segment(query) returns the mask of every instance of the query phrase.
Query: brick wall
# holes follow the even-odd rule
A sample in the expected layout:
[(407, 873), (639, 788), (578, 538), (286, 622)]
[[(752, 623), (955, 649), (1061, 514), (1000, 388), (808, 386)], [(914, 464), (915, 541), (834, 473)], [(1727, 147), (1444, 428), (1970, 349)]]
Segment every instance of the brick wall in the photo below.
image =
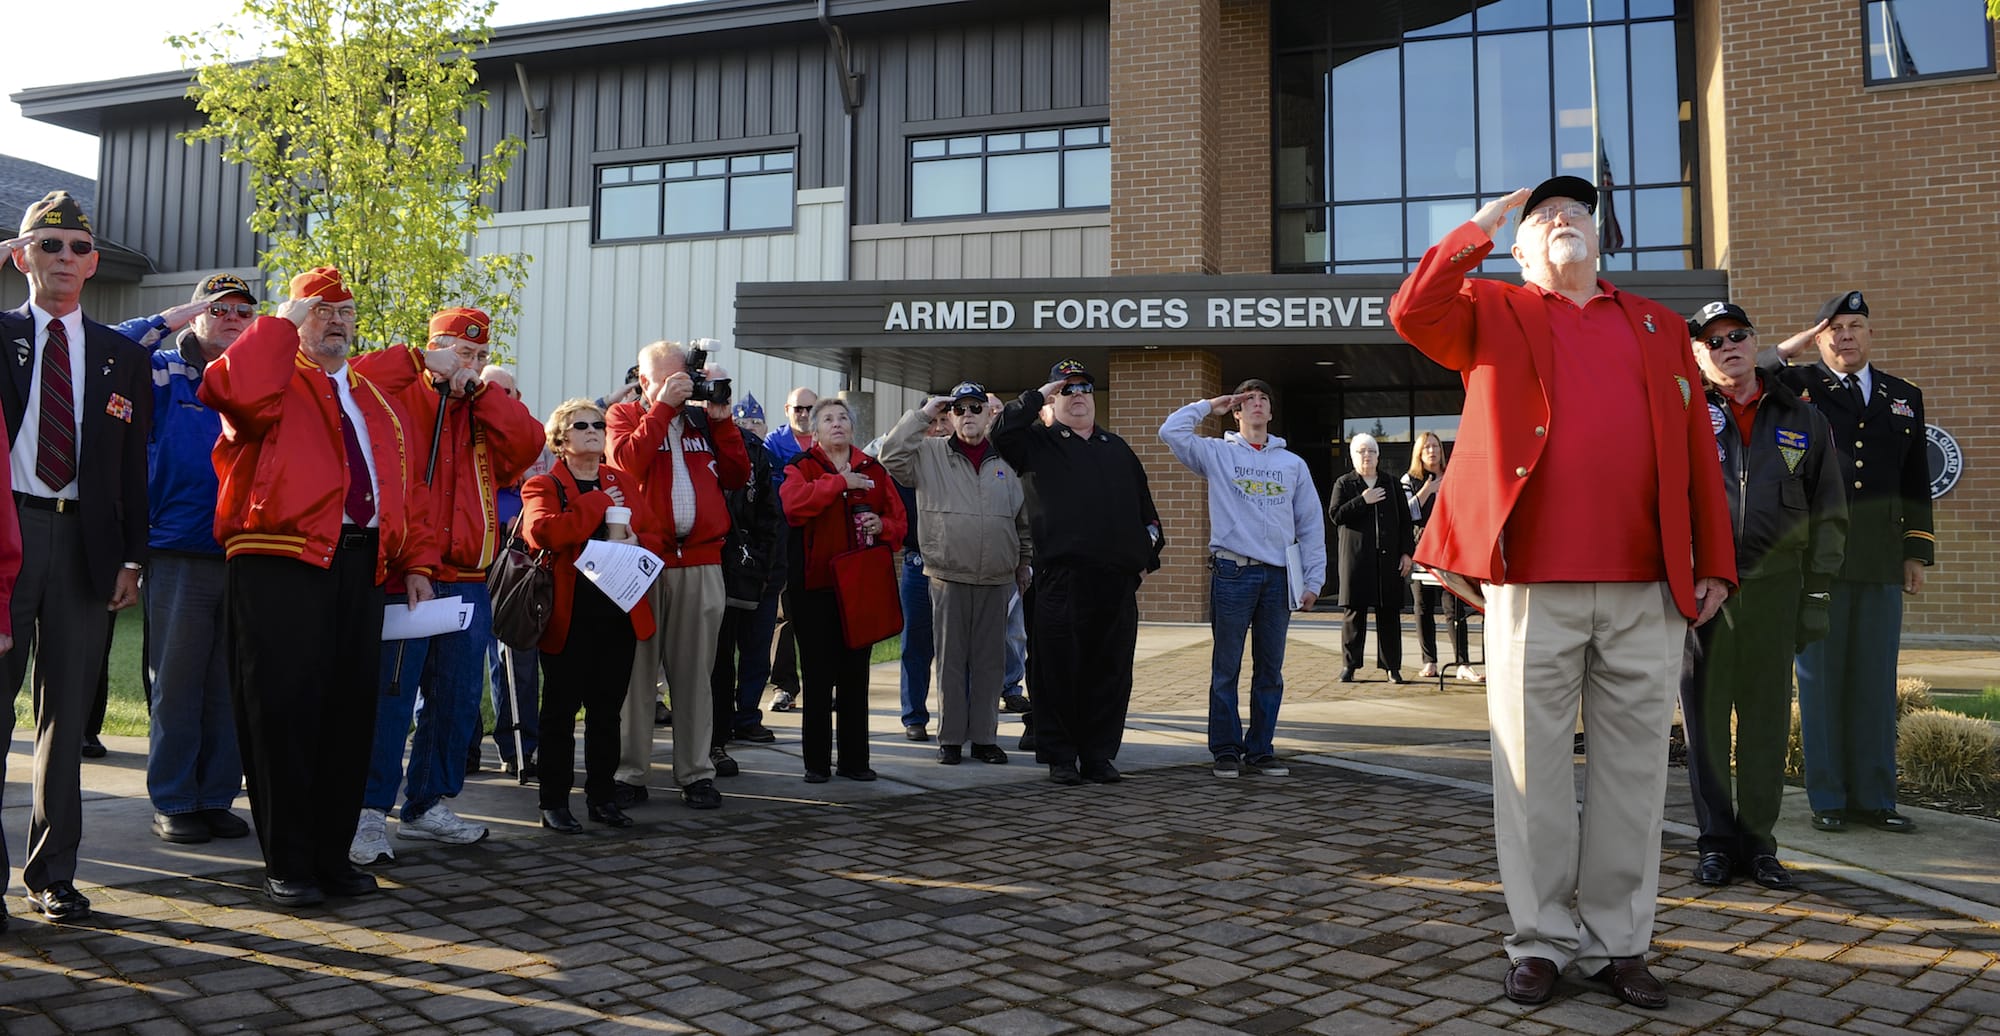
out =
[(1220, 199), (1219, 94), (1220, 0), (1110, 0), (1110, 118), (1112, 137), (1111, 269), (1113, 273), (1216, 273), (1221, 224)]
[(1991, 78), (1864, 89), (1861, 62), (1865, 43), (1859, 5), (1847, 0), (1717, 0), (1724, 85), (1721, 116), (1734, 143), (1724, 182), (1731, 291), (1773, 339), (1808, 325), (1820, 302), (1840, 291), (1857, 288), (1868, 293), (1875, 329), (1872, 361), (1923, 388), (1929, 420), (1953, 433), (1965, 453), (1965, 474), (1954, 491), (1937, 502), (1938, 563), (1923, 594), (1911, 602), (1904, 625), (1907, 633), (1995, 636), (2000, 628), (2000, 407), (1996, 407), (1992, 347), (2000, 312), (2000, 82)]
[(1217, 266), (1220, 273), (1268, 273), (1271, 269), (1272, 196), (1270, 0), (1220, 0), (1219, 160), (1221, 233)]
[[(1211, 350), (1163, 349), (1124, 349), (1111, 351), (1105, 398), (1100, 403), (1100, 420), (1130, 444), (1144, 465), (1155, 504), (1161, 515), (1168, 545), (1163, 553), (1161, 570), (1147, 577), (1139, 594), (1140, 617), (1151, 620), (1202, 621), (1207, 618), (1206, 548), (1208, 529), (1205, 482), (1175, 460), (1156, 434), (1160, 424), (1171, 411), (1193, 400), (1222, 394), (1219, 356)], [(1202, 430), (1206, 434), (1220, 434), (1220, 423), (1211, 419)]]

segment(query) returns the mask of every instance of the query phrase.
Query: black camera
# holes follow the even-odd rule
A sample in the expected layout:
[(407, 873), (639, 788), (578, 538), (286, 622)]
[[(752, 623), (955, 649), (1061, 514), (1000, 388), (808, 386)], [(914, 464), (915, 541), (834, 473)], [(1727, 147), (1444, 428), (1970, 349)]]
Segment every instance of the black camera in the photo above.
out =
[(705, 376), (704, 369), (707, 364), (709, 347), (720, 345), (719, 341), (706, 338), (692, 340), (687, 353), (687, 372), (693, 383), (690, 401), (728, 405), (732, 400), (731, 378), (710, 379)]

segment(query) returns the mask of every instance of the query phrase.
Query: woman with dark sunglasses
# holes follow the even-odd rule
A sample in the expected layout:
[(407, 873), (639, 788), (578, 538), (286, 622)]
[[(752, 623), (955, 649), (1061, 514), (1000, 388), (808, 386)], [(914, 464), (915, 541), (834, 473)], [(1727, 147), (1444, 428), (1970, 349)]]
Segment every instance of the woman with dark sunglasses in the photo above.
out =
[(655, 619), (644, 596), (627, 614), (587, 579), (580, 584), (575, 563), (589, 540), (605, 540), (640, 545), (658, 553), (664, 545), (635, 479), (606, 462), (606, 417), (593, 401), (574, 398), (558, 406), (546, 424), (549, 445), (558, 460), (549, 473), (529, 479), (522, 486), (522, 524), (529, 546), (553, 553), (554, 592), (553, 610), (539, 644), (543, 673), (540, 730), (539, 790), (542, 826), (569, 834), (583, 830), (567, 805), (575, 769), (574, 732), (579, 708), (585, 712), (585, 790), (590, 820), (624, 828), (633, 822), (614, 802), (615, 775), (620, 753), (620, 718), (636, 643), (655, 634)]

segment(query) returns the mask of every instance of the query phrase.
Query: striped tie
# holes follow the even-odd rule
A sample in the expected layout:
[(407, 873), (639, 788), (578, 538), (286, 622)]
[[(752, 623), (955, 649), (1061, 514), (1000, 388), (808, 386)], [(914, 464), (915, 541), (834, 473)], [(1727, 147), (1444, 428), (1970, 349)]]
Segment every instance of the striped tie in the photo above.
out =
[(75, 476), (75, 405), (66, 328), (60, 320), (52, 320), (48, 326), (43, 358), (36, 476), (52, 490), (59, 491), (70, 485)]

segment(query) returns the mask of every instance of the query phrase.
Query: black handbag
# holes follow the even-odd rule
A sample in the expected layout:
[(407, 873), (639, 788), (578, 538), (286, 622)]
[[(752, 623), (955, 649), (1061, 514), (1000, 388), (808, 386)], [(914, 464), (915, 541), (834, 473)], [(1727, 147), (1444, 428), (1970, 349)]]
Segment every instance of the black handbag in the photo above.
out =
[[(506, 537), (487, 572), (494, 635), (504, 644), (516, 650), (534, 649), (541, 638), (553, 609), (554, 587), (549, 551), (533, 550), (526, 543), (521, 530), (526, 511), (510, 522)], [(562, 508), (567, 510), (567, 498), (560, 481), (553, 479)]]

